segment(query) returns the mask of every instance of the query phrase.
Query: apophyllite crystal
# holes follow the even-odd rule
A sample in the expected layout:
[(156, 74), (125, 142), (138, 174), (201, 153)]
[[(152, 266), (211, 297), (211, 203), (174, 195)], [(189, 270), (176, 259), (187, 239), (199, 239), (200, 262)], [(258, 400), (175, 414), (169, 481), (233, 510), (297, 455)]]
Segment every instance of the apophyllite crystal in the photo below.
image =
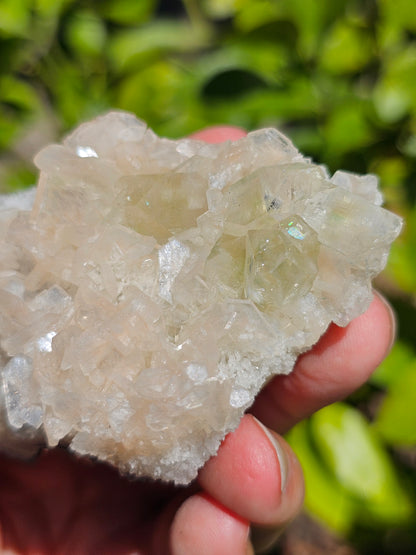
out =
[(390, 244), (400, 231), (401, 219), (379, 207), (381, 200), (376, 177), (337, 172), (330, 178), (326, 169), (303, 157), (286, 137), (274, 129), (259, 130), (238, 141), (212, 145), (189, 139), (174, 141), (157, 137), (146, 125), (128, 113), (112, 112), (78, 128), (60, 145), (47, 146), (34, 160), (41, 171), (37, 190), (1, 199), (0, 221), (0, 324), (2, 379), (0, 445), (10, 453), (28, 454), (44, 443), (50, 446), (65, 444), (73, 451), (111, 462), (123, 472), (186, 483), (196, 476), (198, 468), (215, 452), (226, 433), (233, 430), (263, 384), (274, 374), (291, 372), (296, 356), (314, 344), (332, 321), (343, 326), (366, 309), (372, 297), (370, 280), (384, 268)]

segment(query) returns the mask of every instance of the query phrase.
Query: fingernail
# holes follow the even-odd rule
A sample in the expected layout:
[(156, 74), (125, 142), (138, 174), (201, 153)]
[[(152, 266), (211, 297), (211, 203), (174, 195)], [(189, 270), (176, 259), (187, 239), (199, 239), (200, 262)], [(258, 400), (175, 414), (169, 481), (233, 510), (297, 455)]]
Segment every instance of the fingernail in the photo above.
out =
[(280, 470), (281, 476), (281, 491), (283, 492), (286, 486), (288, 476), (289, 464), (288, 458), (285, 450), (279, 442), (277, 438), (271, 433), (269, 429), (262, 424), (258, 419), (253, 416), (253, 418), (265, 434), (276, 452), (279, 463)]
[(391, 339), (387, 353), (388, 354), (392, 348), (396, 340), (397, 336), (397, 322), (396, 315), (392, 307), (385, 297), (382, 294), (375, 290), (373, 292), (385, 306), (389, 314), (391, 323), (392, 334)]

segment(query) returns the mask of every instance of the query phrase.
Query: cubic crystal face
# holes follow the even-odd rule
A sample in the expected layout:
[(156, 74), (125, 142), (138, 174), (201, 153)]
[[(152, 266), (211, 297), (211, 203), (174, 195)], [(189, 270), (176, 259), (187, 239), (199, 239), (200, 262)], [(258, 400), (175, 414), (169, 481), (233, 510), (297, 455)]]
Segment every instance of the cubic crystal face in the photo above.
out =
[(274, 374), (291, 372), (297, 355), (314, 344), (332, 321), (343, 326), (366, 309), (372, 299), (371, 279), (384, 268), (390, 245), (401, 229), (401, 219), (382, 208), (376, 177), (337, 172), (330, 178), (326, 169), (305, 159), (285, 136), (273, 129), (259, 130), (235, 142), (210, 144), (188, 139), (174, 141), (157, 137), (145, 124), (126, 112), (112, 112), (80, 126), (59, 145), (48, 146), (34, 159), (41, 171), (37, 190), (0, 199), (0, 328), (3, 395), (0, 400), (1, 445), (14, 454), (30, 453), (40, 444), (64, 444), (77, 453), (91, 455), (116, 465), (122, 472), (185, 483), (193, 479), (201, 465), (214, 454), (225, 435), (234, 429), (262, 386)]

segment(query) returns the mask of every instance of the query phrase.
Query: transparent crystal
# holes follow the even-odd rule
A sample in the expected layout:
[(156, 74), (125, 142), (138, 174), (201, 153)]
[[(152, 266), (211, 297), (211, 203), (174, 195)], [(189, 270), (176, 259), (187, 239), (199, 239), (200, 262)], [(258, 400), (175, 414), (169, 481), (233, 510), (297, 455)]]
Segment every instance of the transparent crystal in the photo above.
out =
[(380, 207), (381, 199), (376, 177), (337, 172), (331, 179), (326, 169), (305, 159), (285, 136), (273, 129), (258, 130), (237, 141), (211, 145), (188, 139), (174, 141), (159, 138), (131, 114), (112, 112), (80, 126), (59, 145), (50, 145), (37, 155), (36, 162), (41, 171), (37, 189), (0, 198), (0, 341), (1, 351), (0, 440), (3, 449), (15, 455), (31, 455), (41, 443), (52, 446), (62, 443), (77, 453), (94, 456), (118, 466), (121, 472), (186, 483), (194, 478), (200, 466), (213, 454), (226, 434), (234, 429), (262, 386), (272, 375), (290, 372), (298, 355), (315, 343), (332, 321), (343, 326), (365, 310), (372, 300), (371, 279), (385, 266), (390, 244), (400, 232), (401, 219)]

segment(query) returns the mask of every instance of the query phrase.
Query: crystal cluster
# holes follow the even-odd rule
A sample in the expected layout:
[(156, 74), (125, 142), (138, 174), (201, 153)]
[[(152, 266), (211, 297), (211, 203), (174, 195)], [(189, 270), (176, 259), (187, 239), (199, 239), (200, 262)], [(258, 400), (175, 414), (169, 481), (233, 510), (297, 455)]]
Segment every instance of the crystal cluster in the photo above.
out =
[(34, 159), (41, 172), (37, 189), (0, 200), (0, 322), (2, 394), (0, 398), (0, 440), (2, 447), (15, 454), (28, 454), (42, 445), (66, 444), (73, 451), (111, 462), (123, 472), (186, 483), (195, 477), (199, 467), (216, 451), (225, 434), (234, 429), (264, 383), (274, 374), (291, 372), (296, 356), (314, 344), (332, 321), (343, 326), (366, 309), (372, 297), (370, 280), (384, 268), (390, 244), (400, 232), (401, 220), (382, 208), (376, 177), (337, 172), (331, 178), (326, 169), (303, 157), (286, 137), (273, 128), (256, 131), (235, 142), (210, 144), (188, 139), (174, 141), (157, 137), (144, 123), (127, 113), (113, 112), (80, 126), (59, 145), (48, 146)]

